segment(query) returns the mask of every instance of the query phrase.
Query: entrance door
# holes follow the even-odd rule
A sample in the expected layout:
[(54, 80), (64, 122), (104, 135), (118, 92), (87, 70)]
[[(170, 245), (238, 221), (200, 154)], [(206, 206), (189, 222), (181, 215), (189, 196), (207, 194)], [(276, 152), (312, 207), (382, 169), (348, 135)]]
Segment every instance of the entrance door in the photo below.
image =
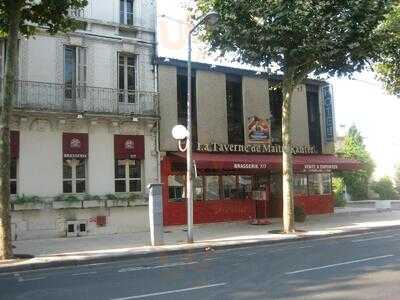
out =
[(270, 206), (269, 208), (270, 192), (269, 175), (265, 176), (259, 177), (255, 177), (254, 187), (253, 192), (253, 199), (255, 200), (256, 210), (256, 218), (259, 219), (267, 218), (269, 214)]
[(281, 218), (282, 216), (283, 203), (282, 182), (282, 174), (271, 174), (270, 181), (270, 193), (269, 191), (270, 199), (270, 212), (269, 216), (272, 217), (277, 218)]

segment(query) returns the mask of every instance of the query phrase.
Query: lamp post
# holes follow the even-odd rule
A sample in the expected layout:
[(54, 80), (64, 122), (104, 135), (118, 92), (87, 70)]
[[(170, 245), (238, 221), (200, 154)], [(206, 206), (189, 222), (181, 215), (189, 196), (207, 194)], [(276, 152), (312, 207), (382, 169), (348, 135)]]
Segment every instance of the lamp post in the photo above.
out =
[[(211, 26), (215, 26), (219, 20), (219, 14), (212, 11), (203, 16), (199, 20), (189, 32), (188, 41), (188, 51), (187, 74), (187, 129), (185, 133), (182, 127), (178, 129), (174, 126), (173, 133), (174, 138), (179, 139), (179, 147), (180, 151), (186, 151), (186, 163), (187, 167), (186, 182), (187, 213), (187, 243), (193, 243), (193, 181), (192, 148), (192, 120), (191, 116), (192, 110), (192, 90), (191, 77), (192, 69), (191, 71), (192, 47), (192, 35), (198, 27), (204, 24)], [(186, 135), (186, 148), (182, 150), (180, 137)], [(174, 129), (176, 134), (174, 136)]]

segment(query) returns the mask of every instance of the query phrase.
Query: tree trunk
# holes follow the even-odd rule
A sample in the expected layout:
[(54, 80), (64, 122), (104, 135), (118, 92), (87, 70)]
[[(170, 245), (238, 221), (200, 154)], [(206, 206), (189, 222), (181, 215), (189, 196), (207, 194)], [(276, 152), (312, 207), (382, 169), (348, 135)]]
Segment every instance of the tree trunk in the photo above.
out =
[(282, 84), (283, 101), (282, 106), (282, 151), (283, 159), (282, 157), (283, 169), (282, 176), (283, 184), (283, 230), (282, 228), (283, 233), (292, 233), (295, 231), (294, 220), (294, 204), (293, 181), (293, 166), (292, 143), (291, 120), (291, 107), (292, 97), (295, 85), (289, 70), (284, 76)]
[(11, 259), (13, 256), (12, 248), (11, 229), (10, 200), (10, 122), (12, 111), (13, 101), (15, 97), (16, 77), (16, 71), (18, 67), (18, 45), (19, 23), (20, 14), (18, 5), (19, 1), (12, 0), (7, 2), (8, 10), (8, 17), (9, 27), (7, 39), (7, 45), (6, 68), (3, 102), (0, 119), (0, 260)]

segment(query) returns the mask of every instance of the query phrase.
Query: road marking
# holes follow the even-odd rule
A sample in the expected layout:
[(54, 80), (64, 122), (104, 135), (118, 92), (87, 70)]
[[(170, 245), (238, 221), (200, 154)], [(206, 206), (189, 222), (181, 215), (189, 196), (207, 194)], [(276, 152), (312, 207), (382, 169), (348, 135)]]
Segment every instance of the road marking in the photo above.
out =
[(218, 260), (218, 258), (207, 258), (203, 260), (207, 261), (211, 261)]
[(315, 247), (313, 246), (301, 246), (303, 247), (299, 247), (299, 249), (303, 249)]
[(40, 277), (25, 279), (20, 277), (19, 279), (18, 277), (18, 282), (23, 282), (32, 281), (45, 279), (47, 277)]
[(385, 236), (375, 237), (363, 239), (361, 239), (354, 240), (351, 242), (355, 243), (367, 241), (382, 239), (385, 239), (394, 237), (394, 235), (389, 235)]
[(178, 266), (191, 265), (199, 263), (196, 261), (192, 261), (194, 262), (184, 262), (174, 263), (163, 265), (154, 266), (144, 267), (138, 267), (124, 268), (117, 271), (119, 272), (131, 272), (135, 271), (148, 270), (166, 268)]
[(307, 272), (310, 271), (318, 270), (323, 269), (335, 267), (345, 265), (353, 264), (361, 262), (369, 261), (387, 258), (389, 257), (393, 257), (395, 255), (391, 254), (389, 255), (379, 256), (362, 259), (354, 260), (341, 263), (334, 264), (311, 268), (294, 271), (285, 273), (285, 275), (289, 275)]
[(90, 272), (76, 273), (70, 275), (72, 276), (79, 276), (84, 275), (97, 274), (97, 272), (93, 271), (94, 272)]
[(119, 298), (114, 298), (110, 300), (126, 300), (135, 299), (146, 298), (156, 296), (166, 295), (176, 293), (180, 293), (197, 290), (210, 288), (223, 286), (227, 284), (228, 283), (224, 282), (222, 283), (212, 284), (182, 289), (173, 290), (161, 292), (146, 294), (139, 295), (127, 297)]

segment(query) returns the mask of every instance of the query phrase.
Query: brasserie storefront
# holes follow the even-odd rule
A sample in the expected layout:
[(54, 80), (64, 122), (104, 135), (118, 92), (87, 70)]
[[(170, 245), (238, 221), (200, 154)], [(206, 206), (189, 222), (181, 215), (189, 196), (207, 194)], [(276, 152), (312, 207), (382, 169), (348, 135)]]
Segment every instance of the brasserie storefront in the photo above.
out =
[[(280, 146), (266, 145), (247, 145), (199, 144), (195, 150), (193, 157), (195, 173), (194, 184), (194, 223), (201, 223), (225, 222), (229, 221), (250, 220), (257, 218), (270, 218), (282, 216), (282, 158)], [(359, 161), (341, 158), (331, 155), (317, 154), (313, 147), (293, 147), (292, 151), (294, 155), (293, 161), (295, 205), (303, 207), (307, 215), (332, 213), (334, 208), (334, 198), (332, 192), (332, 174), (336, 171), (352, 171), (360, 168)], [(182, 152), (169, 152), (163, 159), (161, 165), (162, 169), (164, 225), (179, 225), (186, 224), (186, 201), (185, 197), (186, 173), (186, 154)]]

